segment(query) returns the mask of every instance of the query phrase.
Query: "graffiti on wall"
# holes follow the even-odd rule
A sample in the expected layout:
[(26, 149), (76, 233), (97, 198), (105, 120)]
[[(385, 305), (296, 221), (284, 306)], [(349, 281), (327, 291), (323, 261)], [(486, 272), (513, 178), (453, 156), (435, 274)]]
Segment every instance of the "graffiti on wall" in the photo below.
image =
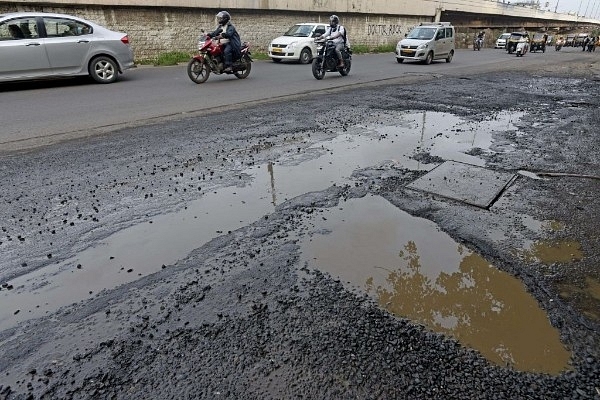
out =
[(368, 30), (367, 33), (369, 36), (373, 35), (390, 36), (394, 36), (401, 35), (402, 31), (402, 25), (394, 25), (376, 24), (372, 24), (367, 26)]

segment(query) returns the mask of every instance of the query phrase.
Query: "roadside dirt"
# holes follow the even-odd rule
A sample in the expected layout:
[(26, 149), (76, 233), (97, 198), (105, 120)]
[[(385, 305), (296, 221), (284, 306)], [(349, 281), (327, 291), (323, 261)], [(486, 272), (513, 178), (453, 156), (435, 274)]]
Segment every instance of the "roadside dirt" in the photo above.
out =
[[(599, 243), (600, 179), (598, 128), (600, 121), (600, 85), (596, 65), (571, 63), (567, 66), (547, 66), (543, 71), (482, 74), (336, 92), (334, 105), (326, 109), (323, 98), (264, 105), (239, 112), (223, 113), (219, 134), (197, 128), (211, 125), (214, 115), (124, 130), (107, 136), (6, 155), (1, 160), (2, 182), (0, 299), (20, 289), (11, 283), (23, 275), (68, 259), (114, 233), (138, 223), (149, 223), (166, 213), (181, 210), (200, 197), (229, 186), (241, 189), (252, 183), (246, 168), (270, 163), (300, 164), (328, 151), (311, 145), (360, 131), (362, 125), (391, 125), (399, 113), (413, 110), (446, 113), (474, 122), (492, 119), (501, 111), (515, 112), (515, 129), (496, 130), (489, 148), (471, 147), (466, 153), (482, 160), (487, 170), (517, 173), (516, 179), (488, 210), (405, 187), (428, 172), (426, 168), (412, 169), (391, 161), (355, 169), (350, 180), (276, 201), (271, 212), (237, 229), (219, 229), (211, 240), (180, 258), (121, 286), (93, 293), (77, 304), (0, 331), (0, 399), (351, 399), (515, 399), (600, 399), (600, 260)], [(380, 196), (404, 212), (433, 222), (460, 245), (480, 255), (499, 270), (518, 278), (546, 315), (571, 356), (567, 369), (557, 374), (524, 371), (489, 361), (474, 349), (408, 318), (390, 313), (364, 292), (302, 261), (301, 239), (315, 235), (310, 222), (326, 218), (325, 211), (368, 196)], [(410, 156), (426, 167), (446, 161), (424, 146)], [(566, 258), (533, 256), (517, 251), (532, 243), (543, 243), (541, 252), (569, 253)], [(533, 229), (531, 220), (553, 228)], [(28, 312), (11, 303), (17, 315)], [(39, 280), (37, 290), (43, 290), (46, 282)]]

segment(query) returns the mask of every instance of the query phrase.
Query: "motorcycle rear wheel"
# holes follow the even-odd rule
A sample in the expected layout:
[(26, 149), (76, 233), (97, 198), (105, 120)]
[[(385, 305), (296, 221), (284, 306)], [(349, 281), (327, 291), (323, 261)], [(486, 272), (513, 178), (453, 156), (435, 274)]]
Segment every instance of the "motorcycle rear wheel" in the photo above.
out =
[(346, 76), (349, 74), (351, 67), (351, 60), (345, 60), (344, 64), (344, 68), (340, 69), (339, 72), (342, 76)]
[(244, 79), (248, 77), (251, 71), (251, 61), (245, 58), (243, 58), (240, 63), (244, 63), (244, 69), (234, 71), (233, 74), (239, 79)]
[(325, 75), (325, 71), (326, 72), (322, 65), (322, 64), (319, 60), (315, 58), (313, 61), (312, 66), (312, 73), (314, 77), (318, 80), (322, 80)]
[(195, 83), (198, 84), (204, 83), (208, 78), (210, 74), (210, 69), (206, 63), (194, 58), (189, 61), (187, 68), (188, 77)]

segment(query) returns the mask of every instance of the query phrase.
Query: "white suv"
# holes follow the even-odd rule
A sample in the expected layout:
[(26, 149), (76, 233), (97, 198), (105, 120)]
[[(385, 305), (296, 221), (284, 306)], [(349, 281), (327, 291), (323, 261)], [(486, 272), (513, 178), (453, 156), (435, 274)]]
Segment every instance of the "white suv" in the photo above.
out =
[(279, 62), (283, 60), (288, 60), (297, 61), (303, 64), (307, 64), (311, 62), (316, 52), (316, 46), (314, 42), (314, 38), (325, 33), (326, 28), (325, 24), (315, 23), (300, 23), (294, 25), (282, 36), (275, 38), (270, 44), (268, 48), (268, 56), (275, 62)]
[(401, 63), (405, 60), (421, 61), (426, 64), (430, 64), (433, 60), (444, 59), (449, 63), (452, 59), (455, 51), (455, 29), (449, 22), (427, 23), (422, 23), (414, 28), (406, 37), (398, 42), (395, 53), (397, 62)]

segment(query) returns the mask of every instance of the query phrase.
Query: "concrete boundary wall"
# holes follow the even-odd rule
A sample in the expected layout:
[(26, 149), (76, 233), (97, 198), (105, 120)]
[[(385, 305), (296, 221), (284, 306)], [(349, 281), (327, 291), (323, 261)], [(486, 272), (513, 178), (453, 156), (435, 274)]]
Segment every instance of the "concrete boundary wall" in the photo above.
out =
[[(112, 29), (128, 33), (135, 53), (136, 60), (156, 58), (159, 54), (172, 51), (194, 52), (197, 48), (197, 40), (201, 29), (212, 30), (216, 27), (215, 14), (221, 9), (190, 9), (170, 7), (60, 6), (42, 6), (12, 5), (0, 2), (0, 12), (33, 10), (38, 11), (66, 13), (79, 16)], [(283, 11), (274, 11), (266, 12), (251, 10), (231, 10), (232, 20), (244, 41), (249, 41), (254, 51), (266, 53), (266, 48), (272, 39), (283, 34), (293, 23), (304, 22), (328, 22), (330, 13)], [(402, 16), (353, 14), (338, 13), (342, 23), (348, 30), (350, 39), (353, 45), (363, 45), (374, 47), (381, 45), (394, 44), (415, 25), (422, 21), (431, 21), (433, 18), (423, 18)]]
[(399, 15), (423, 17), (432, 17), (445, 11), (478, 14), (502, 16), (530, 19), (543, 19), (572, 22), (578, 22), (582, 20), (574, 15), (554, 12), (511, 4), (511, 1), (481, 0), (336, 0), (54, 0), (50, 1), (30, 0), (3, 0), (6, 2), (21, 5), (53, 4), (67, 6), (91, 6), (136, 7), (167, 7), (208, 9), (215, 8), (220, 9), (253, 10), (265, 12), (278, 11), (298, 11), (322, 13), (364, 14), (387, 15)]
[[(213, 30), (216, 24), (215, 15), (220, 9), (228, 9), (243, 40), (250, 42), (254, 51), (265, 53), (269, 42), (286, 31), (292, 24), (300, 22), (327, 22), (330, 14), (335, 12), (349, 32), (349, 37), (353, 45), (362, 45), (372, 48), (384, 45), (394, 45), (414, 26), (421, 22), (429, 22), (441, 17), (445, 22), (444, 15), (450, 13), (450, 9), (437, 7), (440, 3), (426, 0), (413, 2), (398, 0), (384, 2), (379, 0), (360, 1), (330, 0), (285, 0), (285, 4), (289, 4), (296, 8), (301, 3), (306, 5), (307, 10), (299, 11), (283, 7), (283, 0), (216, 0), (206, 7), (197, 7), (192, 4), (207, 4), (207, 1), (168, 1), (173, 4), (187, 4), (187, 6), (160, 6), (161, 1), (138, 0), (129, 1), (127, 6), (112, 3), (125, 3), (120, 1), (112, 1), (110, 5), (92, 4), (96, 0), (74, 0), (68, 1), (56, 0), (52, 3), (25, 1), (0, 1), (0, 12), (21, 11), (30, 10), (73, 14), (98, 23), (112, 29), (128, 33), (135, 53), (136, 60), (153, 59), (162, 53), (174, 51), (195, 52), (200, 29)], [(469, 47), (474, 28), (463, 22), (482, 14), (461, 13), (462, 26), (457, 25), (457, 47)], [(486, 45), (491, 46), (499, 33), (511, 27), (503, 24), (487, 30)], [(394, 15), (390, 14), (389, 9), (395, 10), (395, 4), (419, 3), (418, 7), (408, 7)], [(343, 9), (353, 8), (350, 4), (363, 4), (354, 8), (362, 12), (349, 12), (333, 11), (335, 6), (344, 3)], [(455, 0), (443, 3), (445, 8), (452, 4), (458, 8), (458, 3), (473, 4), (474, 0)], [(479, 1), (477, 3), (491, 3), (487, 8), (501, 4), (494, 1)], [(225, 7), (232, 4), (244, 4), (247, 8)], [(388, 10), (384, 13), (366, 12), (370, 10)], [(500, 17), (511, 18), (501, 13)], [(280, 9), (268, 8), (276, 6)]]

